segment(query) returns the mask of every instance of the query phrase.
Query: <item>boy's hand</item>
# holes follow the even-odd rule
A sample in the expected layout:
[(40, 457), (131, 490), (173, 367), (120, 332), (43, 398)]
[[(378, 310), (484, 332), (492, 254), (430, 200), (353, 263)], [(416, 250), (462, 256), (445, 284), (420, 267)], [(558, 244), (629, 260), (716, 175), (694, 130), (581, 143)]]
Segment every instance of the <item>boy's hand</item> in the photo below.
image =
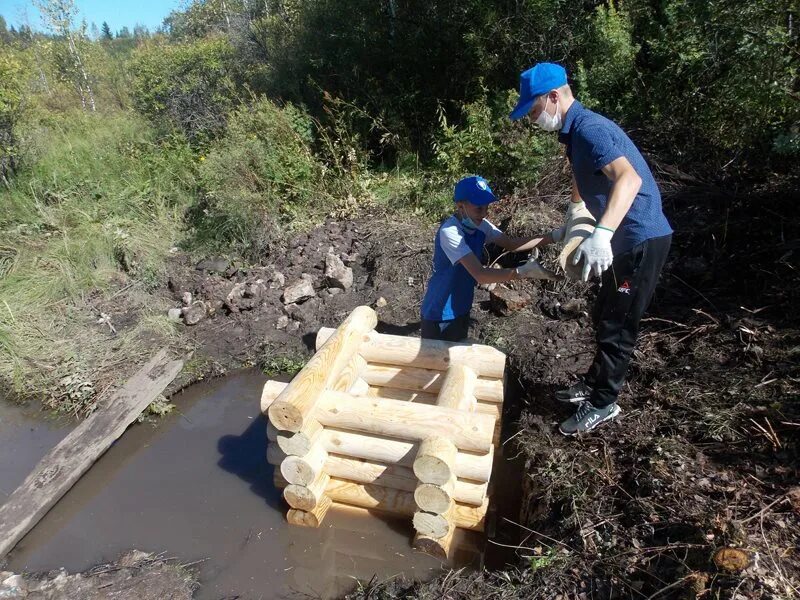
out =
[(515, 269), (517, 274), (520, 278), (525, 278), (545, 280), (558, 281), (562, 280), (563, 277), (543, 267), (537, 262), (535, 260), (531, 260)]

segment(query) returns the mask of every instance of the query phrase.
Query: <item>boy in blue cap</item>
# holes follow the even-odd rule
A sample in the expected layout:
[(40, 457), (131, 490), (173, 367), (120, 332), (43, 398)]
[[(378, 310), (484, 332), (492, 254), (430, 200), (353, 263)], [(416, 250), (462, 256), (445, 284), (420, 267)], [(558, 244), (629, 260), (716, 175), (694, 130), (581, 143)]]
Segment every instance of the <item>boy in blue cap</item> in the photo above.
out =
[(651, 300), (670, 247), (672, 230), (663, 212), (660, 191), (642, 155), (627, 135), (612, 121), (587, 109), (573, 97), (564, 67), (551, 63), (540, 63), (520, 75), (520, 99), (510, 117), (514, 121), (528, 114), (535, 123), (546, 131), (559, 131), (559, 141), (566, 146), (566, 154), (572, 166), (572, 208), (584, 204), (597, 222), (594, 232), (579, 247), (574, 256), (574, 265), (584, 261), (582, 275), (585, 282), (591, 273), (601, 280), (600, 288), (593, 312), (597, 347), (593, 363), (582, 381), (556, 394), (557, 399), (579, 405), (575, 414), (560, 425), (560, 432), (568, 436), (589, 431), (598, 425), (616, 417), (620, 412), (617, 400), (637, 338), (640, 320)]
[(421, 308), (422, 337), (452, 341), (466, 340), (476, 284), (500, 283), (525, 278), (556, 280), (560, 278), (532, 260), (515, 269), (496, 269), (485, 267), (481, 262), (484, 244), (493, 243), (509, 251), (522, 252), (550, 243), (564, 235), (562, 230), (557, 230), (543, 237), (527, 238), (514, 238), (505, 234), (486, 219), (488, 207), (496, 198), (486, 180), (478, 175), (462, 178), (456, 185), (454, 191), (455, 213), (443, 222), (436, 234), (433, 261), (433, 271), (428, 283)]

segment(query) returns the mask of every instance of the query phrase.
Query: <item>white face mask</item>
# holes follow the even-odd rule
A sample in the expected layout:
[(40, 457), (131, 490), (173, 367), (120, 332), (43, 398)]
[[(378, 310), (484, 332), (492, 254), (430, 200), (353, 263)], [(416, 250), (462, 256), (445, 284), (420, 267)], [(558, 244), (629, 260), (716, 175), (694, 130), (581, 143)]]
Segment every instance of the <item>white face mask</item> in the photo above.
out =
[(480, 226), (474, 222), (469, 216), (462, 216), (460, 220), (461, 224), (467, 231), (467, 233), (471, 233), (475, 231)]
[(541, 128), (546, 131), (551, 132), (559, 130), (562, 126), (562, 121), (559, 107), (559, 103), (557, 100), (555, 107), (555, 114), (551, 115), (547, 112), (547, 102), (550, 98), (546, 96), (545, 106), (535, 122)]

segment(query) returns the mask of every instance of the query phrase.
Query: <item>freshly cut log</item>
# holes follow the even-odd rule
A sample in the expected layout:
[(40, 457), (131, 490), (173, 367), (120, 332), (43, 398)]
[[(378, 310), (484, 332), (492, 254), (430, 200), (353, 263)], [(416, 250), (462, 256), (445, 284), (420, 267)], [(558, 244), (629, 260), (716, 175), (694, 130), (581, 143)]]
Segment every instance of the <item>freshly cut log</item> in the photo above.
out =
[[(380, 464), (357, 459), (329, 454), (324, 466), (324, 471), (332, 477), (364, 484), (375, 484), (385, 487), (414, 493), (418, 486), (418, 480), (411, 469), (403, 466)], [(480, 506), (486, 497), (487, 484), (460, 480), (455, 480), (450, 495), (456, 501), (467, 505)]]
[(305, 511), (294, 509), (290, 509), (287, 513), (287, 520), (290, 524), (295, 525), (317, 528), (321, 525), (326, 515), (332, 504), (331, 499), (324, 495), (322, 499), (312, 511)]
[[(326, 495), (336, 502), (373, 510), (411, 517), (417, 510), (413, 494), (369, 484), (362, 484), (338, 479), (332, 477), (326, 489)], [(484, 501), (480, 507), (467, 506), (456, 503), (454, 511), (454, 520), (456, 527), (477, 531), (483, 531), (484, 523), (488, 502)]]
[[(492, 439), (496, 420), (493, 416), (480, 413), (469, 413), (453, 409), (381, 398), (355, 397), (349, 394), (327, 390), (321, 393), (312, 416), (324, 426), (417, 441), (433, 436), (440, 436), (450, 438), (458, 449), (487, 453), (492, 446)], [(262, 410), (266, 409), (271, 413), (275, 401), (269, 401), (284, 384), (279, 382), (267, 381), (262, 394)]]
[[(412, 467), (417, 452), (418, 444), (411, 442), (332, 429), (325, 429), (321, 439), (322, 445), (328, 452), (373, 462), (390, 464), (407, 467)], [(460, 479), (470, 480), (470, 482), (484, 483), (488, 481), (492, 470), (494, 447), (487, 454), (481, 454), (459, 451), (456, 455), (454, 466), (454, 473)]]
[(267, 453), (266, 455), (268, 464), (279, 467), (283, 461), (287, 456), (280, 448), (276, 442), (269, 442), (267, 446)]
[(417, 532), (414, 538), (413, 545), (414, 549), (444, 561), (450, 561), (453, 551), (453, 540), (456, 527), (452, 526), (444, 537), (436, 539)]
[(406, 467), (369, 462), (364, 460), (329, 454), (324, 466), (325, 472), (338, 479), (343, 479), (365, 484), (374, 484), (384, 487), (402, 491), (413, 492), (417, 485), (417, 481), (412, 470)]
[(453, 527), (454, 511), (454, 507), (451, 506), (450, 509), (443, 514), (436, 514), (418, 510), (413, 517), (413, 524), (416, 531), (428, 537), (436, 539), (444, 538)]
[[(373, 331), (367, 334), (359, 352), (367, 361), (404, 366), (411, 366), (442, 371), (446, 371), (452, 363), (460, 363), (472, 368), (480, 377), (503, 378), (506, 358), (502, 352), (490, 346), (449, 342), (377, 333)], [(317, 335), (316, 346), (318, 350), (336, 330), (329, 328), (321, 328)]]
[(476, 399), (474, 395), (477, 376), (474, 370), (462, 364), (453, 364), (447, 371), (438, 394), (436, 404), (439, 406), (444, 406), (460, 410), (470, 411), (474, 410), (476, 403)]
[[(378, 386), (423, 391), (430, 393), (438, 393), (441, 388), (444, 378), (444, 372), (414, 367), (401, 367), (370, 362), (361, 377), (372, 386)], [(478, 377), (475, 383), (475, 397), (479, 400), (497, 403), (503, 403), (503, 380)]]
[(289, 483), (298, 485), (307, 486), (311, 484), (319, 475), (323, 470), (324, 464), (327, 458), (327, 453), (321, 444), (313, 447), (309, 453), (303, 457), (293, 456), (287, 456), (280, 464), (280, 470), (282, 475)]
[(313, 510), (323, 498), (325, 490), (330, 478), (327, 472), (321, 472), (314, 481), (307, 486), (302, 486), (294, 484), (290, 484), (286, 486), (283, 492), (283, 496), (291, 508), (308, 511)]
[(436, 404), (437, 396), (438, 395), (419, 391), (385, 387), (378, 387), (370, 386), (366, 395), (373, 397), (401, 400), (411, 402), (415, 402), (432, 405)]
[(328, 388), (335, 391), (348, 392), (351, 388), (360, 378), (361, 373), (363, 372), (367, 365), (366, 361), (359, 355), (355, 354), (336, 379), (331, 384)]
[(277, 430), (276, 441), (281, 450), (287, 455), (294, 456), (305, 456), (317, 442), (323, 431), (323, 427), (319, 422), (312, 418), (307, 420), (298, 432), (292, 432)]
[[(436, 514), (445, 514), (452, 508), (454, 499), (454, 493), (456, 482), (457, 481), (453, 480), (442, 486), (424, 483), (420, 483), (416, 488), (414, 492), (415, 502), (420, 510)], [(479, 502), (472, 505), (481, 505)]]
[[(431, 405), (437, 404), (437, 395), (424, 392), (385, 387), (374, 387), (370, 386), (366, 394), (353, 394), (356, 395), (366, 395), (372, 397), (401, 400)], [(502, 413), (502, 404), (483, 401), (477, 401), (474, 408), (475, 412), (492, 415), (499, 420)]]
[(295, 432), (299, 431), (307, 420), (311, 417), (323, 391), (337, 381), (357, 353), (365, 335), (374, 329), (377, 323), (377, 315), (370, 307), (360, 306), (355, 309), (323, 346), (285, 388), (269, 409), (269, 420), (279, 429)]
[(438, 436), (434, 436), (425, 439), (420, 444), (413, 465), (414, 474), (421, 482), (439, 485), (443, 485), (455, 478), (455, 462), (457, 451), (456, 447), (449, 439)]
[(356, 396), (364, 396), (368, 395), (369, 389), (369, 385), (363, 379), (359, 378), (353, 384), (348, 391), (351, 395)]
[[(269, 442), (277, 442), (277, 438), (279, 431), (271, 422), (267, 417), (267, 425), (266, 429), (267, 433), (267, 438)], [(264, 414), (266, 417), (266, 413), (261, 413)]]

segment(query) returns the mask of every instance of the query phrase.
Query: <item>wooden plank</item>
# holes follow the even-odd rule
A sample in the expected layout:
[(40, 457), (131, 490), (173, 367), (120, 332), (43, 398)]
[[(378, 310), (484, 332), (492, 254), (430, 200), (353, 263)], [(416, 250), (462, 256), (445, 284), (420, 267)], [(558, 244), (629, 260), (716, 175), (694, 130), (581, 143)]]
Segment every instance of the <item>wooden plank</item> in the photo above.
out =
[(0, 508), (0, 559), (12, 549), (17, 543), (55, 504), (180, 372), (183, 361), (167, 361), (167, 350), (163, 349), (124, 384), (103, 407), (98, 408), (92, 415), (79, 425), (42, 459), (33, 471)]
[[(503, 379), (506, 356), (495, 348), (483, 345), (416, 338), (378, 333), (373, 331), (365, 335), (365, 341), (358, 352), (369, 362), (373, 362), (404, 366), (410, 366), (445, 371), (453, 364), (461, 363), (473, 369), (479, 376)], [(335, 333), (335, 329), (321, 328), (316, 339), (317, 350)]]

